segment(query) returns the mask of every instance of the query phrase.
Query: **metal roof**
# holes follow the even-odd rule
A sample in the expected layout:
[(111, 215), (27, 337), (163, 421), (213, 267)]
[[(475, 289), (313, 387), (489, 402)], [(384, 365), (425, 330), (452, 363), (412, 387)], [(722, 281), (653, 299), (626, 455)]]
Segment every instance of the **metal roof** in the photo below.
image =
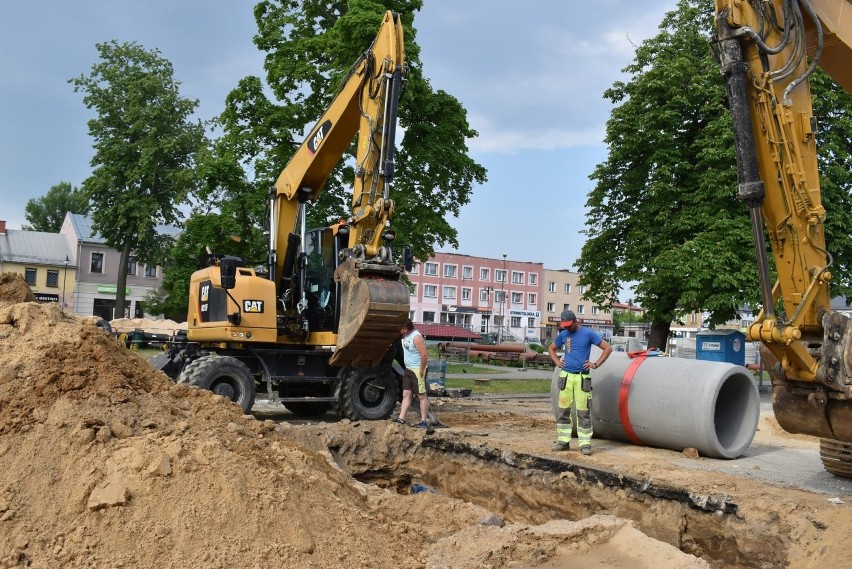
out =
[[(75, 234), (80, 241), (88, 243), (105, 244), (105, 239), (95, 232), (92, 227), (93, 223), (91, 218), (80, 214), (69, 213), (67, 215), (74, 229)], [(181, 229), (173, 226), (163, 225), (156, 225), (156, 233), (176, 237), (181, 233)]]
[(60, 234), (44, 232), (17, 230), (11, 230), (7, 229), (5, 234), (0, 234), (0, 261), (20, 263), (25, 264), (29, 263), (34, 264), (64, 266), (67, 259), (71, 259), (71, 253), (66, 238)]

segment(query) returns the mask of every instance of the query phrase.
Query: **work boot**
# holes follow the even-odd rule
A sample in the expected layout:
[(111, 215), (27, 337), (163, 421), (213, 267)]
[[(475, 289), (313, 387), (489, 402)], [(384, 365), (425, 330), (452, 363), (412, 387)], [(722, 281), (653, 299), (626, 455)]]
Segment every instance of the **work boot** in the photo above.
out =
[(580, 448), (580, 450), (582, 454), (587, 456), (592, 454), (592, 450), (590, 445), (585, 445)]
[(568, 442), (557, 441), (557, 442), (552, 448), (553, 451), (566, 451), (570, 450), (570, 443)]

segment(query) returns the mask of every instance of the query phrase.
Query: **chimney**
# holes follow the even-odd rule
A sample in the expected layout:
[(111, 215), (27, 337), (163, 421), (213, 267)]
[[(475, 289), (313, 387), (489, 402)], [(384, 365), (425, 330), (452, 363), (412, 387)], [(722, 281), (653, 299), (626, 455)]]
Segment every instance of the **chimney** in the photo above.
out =
[(0, 235), (5, 234), (6, 232), (6, 221), (4, 220), (0, 220)]

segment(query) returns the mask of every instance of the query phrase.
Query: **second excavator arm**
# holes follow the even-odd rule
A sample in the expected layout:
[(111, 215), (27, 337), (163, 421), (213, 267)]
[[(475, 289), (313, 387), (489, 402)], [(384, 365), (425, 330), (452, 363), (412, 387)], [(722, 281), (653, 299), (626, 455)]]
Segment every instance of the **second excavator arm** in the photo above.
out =
[[(749, 207), (761, 288), (762, 311), (748, 331), (748, 338), (761, 342), (778, 363), (772, 371), (775, 415), (786, 430), (852, 442), (852, 321), (830, 309), (831, 256), (826, 247), (824, 222), (826, 215), (821, 199), (816, 144), (817, 121), (813, 114), (808, 78), (817, 66), (824, 68), (844, 89), (852, 89), (852, 74), (849, 63), (852, 52), (852, 4), (847, 0), (715, 0), (718, 49), (732, 114), (739, 183), (738, 197)], [(776, 283), (771, 282), (767, 239), (778, 275)]]

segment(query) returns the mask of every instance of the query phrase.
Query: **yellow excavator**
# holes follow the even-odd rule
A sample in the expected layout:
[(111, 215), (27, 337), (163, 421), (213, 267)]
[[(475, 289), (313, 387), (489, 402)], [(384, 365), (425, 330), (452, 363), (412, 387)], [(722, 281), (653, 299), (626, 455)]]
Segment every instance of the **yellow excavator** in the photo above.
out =
[[(821, 202), (815, 135), (819, 124), (813, 114), (808, 78), (818, 65), (846, 90), (852, 91), (852, 2), (848, 0), (715, 0), (717, 47), (731, 107), (738, 171), (738, 196), (750, 210), (761, 289), (762, 310), (747, 333), (748, 339), (761, 342), (764, 363), (770, 363), (773, 409), (779, 423), (786, 431), (821, 437), (821, 458), (828, 472), (852, 477), (852, 319), (830, 307), (831, 256), (825, 246), (824, 220), (827, 214)], [(767, 236), (778, 278), (772, 283), (766, 245)]]
[[(166, 352), (152, 359), (152, 364), (178, 382), (208, 389), (230, 399), (249, 412), (259, 388), (297, 414), (313, 416), (334, 410), (351, 419), (379, 419), (389, 417), (399, 397), (399, 379), (392, 367), (394, 352), (391, 348), (409, 314), (409, 289), (400, 279), (404, 269), (395, 259), (391, 245), (396, 233), (388, 225), (394, 214), (394, 202), (389, 196), (394, 175), (394, 142), (400, 93), (407, 71), (404, 57), (402, 25), (398, 14), (387, 11), (373, 44), (353, 65), (333, 101), (284, 168), (270, 192), (269, 251), (265, 266), (253, 268), (240, 258), (210, 254), (206, 265), (191, 276), (186, 337), (173, 337)], [(332, 226), (308, 231), (306, 227), (306, 210), (315, 203), (333, 168), (357, 136), (355, 174), (350, 217)]]

